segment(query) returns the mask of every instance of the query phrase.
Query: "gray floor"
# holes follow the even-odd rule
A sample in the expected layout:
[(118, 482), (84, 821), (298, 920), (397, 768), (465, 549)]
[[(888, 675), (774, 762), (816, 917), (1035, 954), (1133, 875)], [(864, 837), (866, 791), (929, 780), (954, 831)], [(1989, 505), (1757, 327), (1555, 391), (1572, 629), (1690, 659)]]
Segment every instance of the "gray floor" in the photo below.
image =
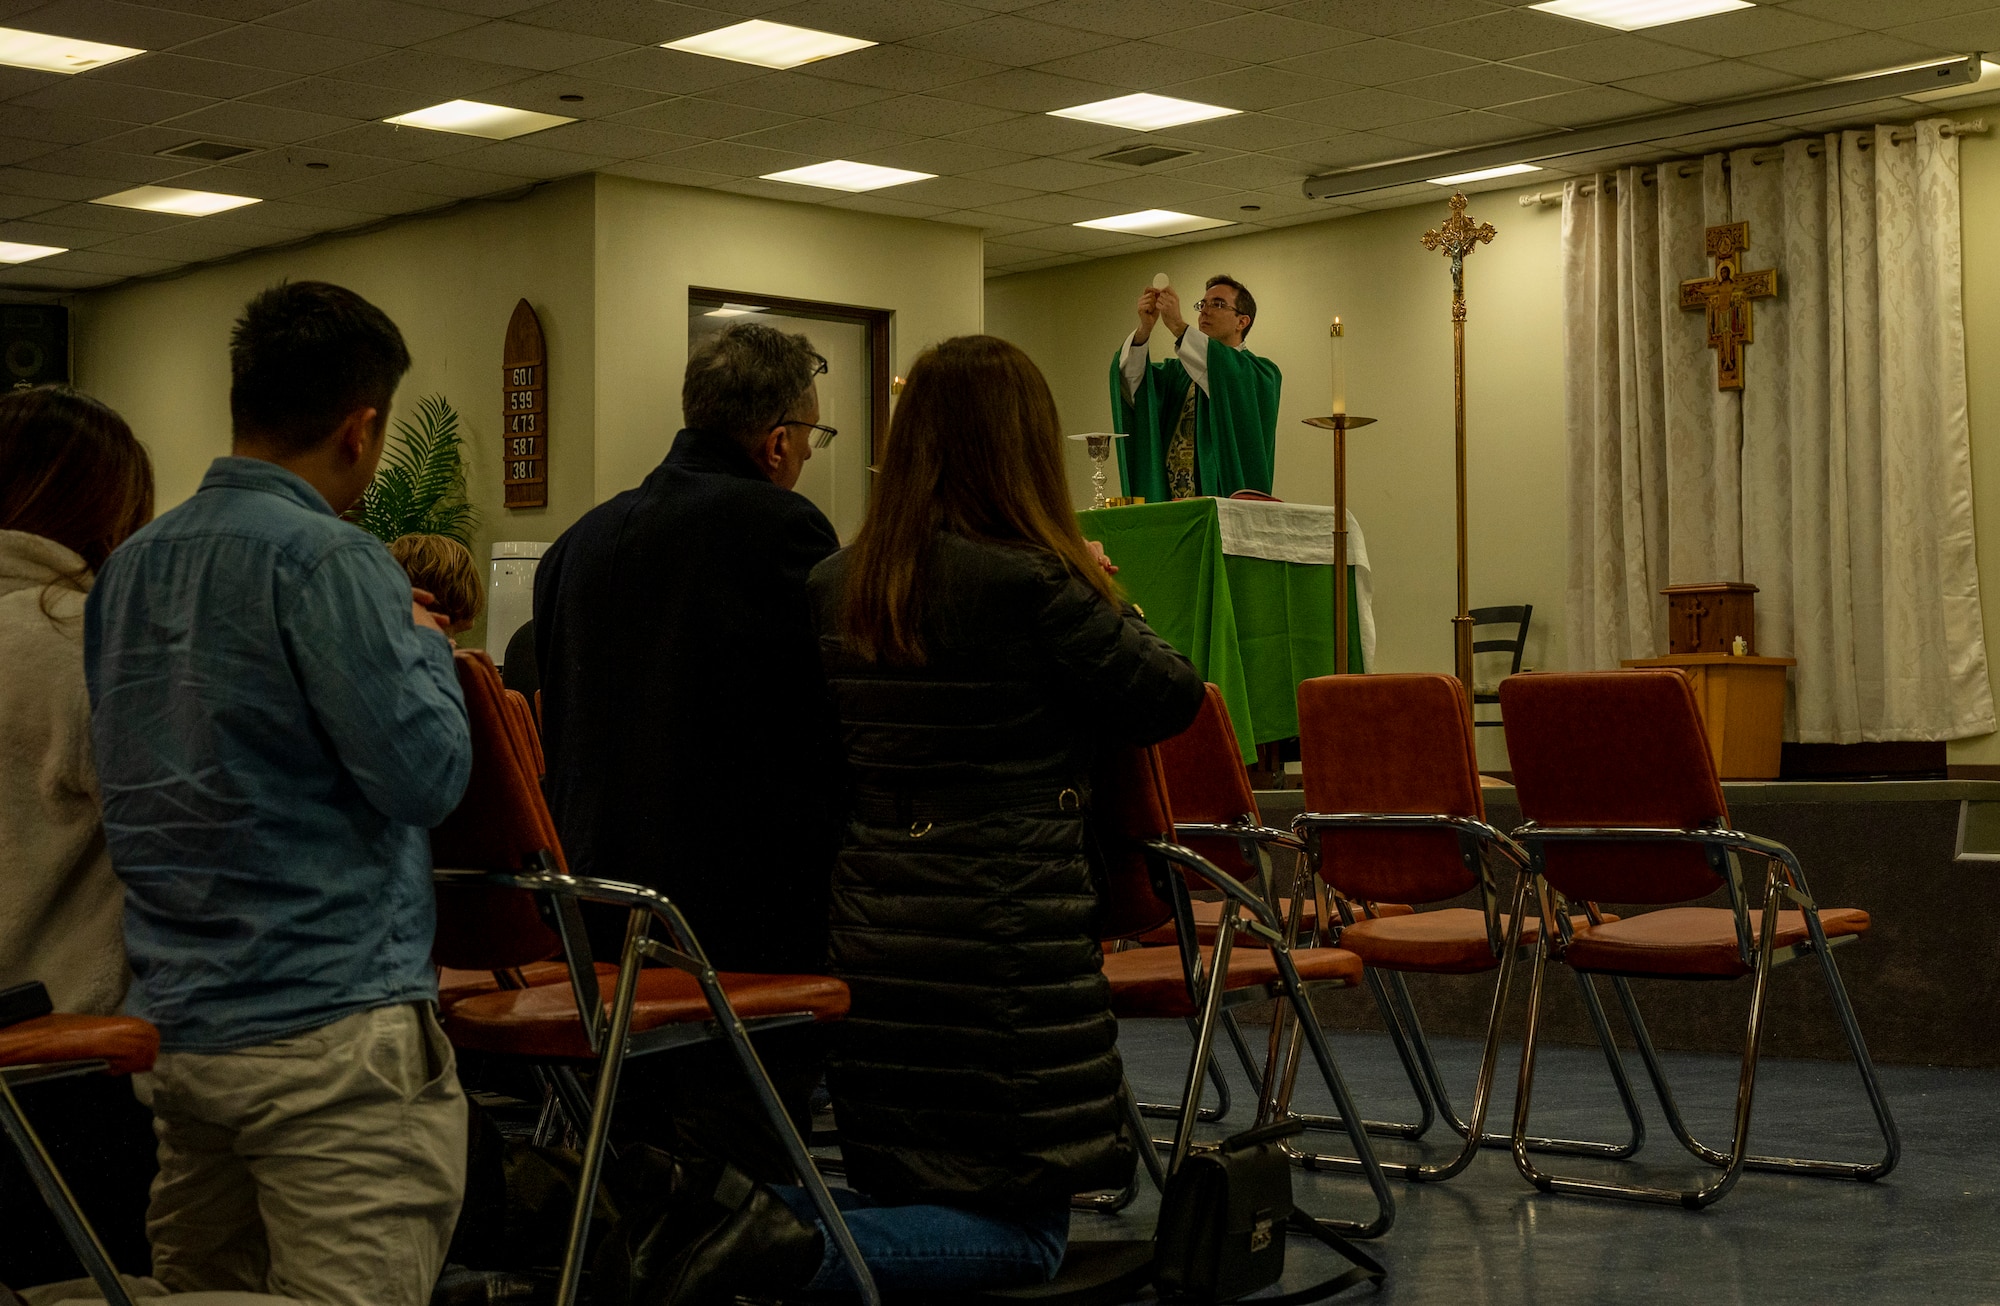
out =
[[(1462, 1175), (1444, 1185), (1395, 1182), (1398, 1212), (1394, 1229), (1370, 1246), (1392, 1276), (1385, 1293), (1348, 1295), (1390, 1306), (1506, 1306), (1513, 1303), (1828, 1303), (2000, 1303), (2000, 1159), (1988, 1130), (2000, 1105), (2000, 1071), (1886, 1067), (1879, 1072), (1904, 1141), (1901, 1165), (1876, 1185), (1748, 1172), (1723, 1201), (1705, 1211), (1541, 1195), (1521, 1180), (1505, 1150), (1485, 1150)], [(1856, 1076), (1847, 1063), (1766, 1060), (1759, 1078), (1751, 1144), (1757, 1150), (1857, 1160), (1880, 1152)], [(1538, 1058), (1535, 1129), (1618, 1138), (1624, 1121), (1597, 1050), (1548, 1046)], [(1384, 1035), (1336, 1033), (1333, 1048), (1364, 1115), (1401, 1117), (1412, 1105), (1409, 1087)], [(1130, 1077), (1143, 1100), (1177, 1097), (1191, 1042), (1178, 1022), (1125, 1022), (1120, 1035)], [(1666, 1059), (1675, 1090), (1698, 1137), (1724, 1139), (1734, 1102), (1735, 1059), (1676, 1053)], [(1551, 1157), (1571, 1173), (1614, 1172), (1691, 1185), (1714, 1173), (1682, 1150), (1667, 1131), (1635, 1055), (1627, 1053), (1628, 1073), (1640, 1079), (1649, 1140), (1638, 1161), (1624, 1165)], [(1365, 1215), (1366, 1190), (1360, 1179), (1295, 1171), (1295, 1199), (1314, 1214)], [(1145, 1237), (1158, 1201), (1144, 1184), (1140, 1201), (1120, 1217), (1077, 1216), (1074, 1237)], [(1478, 1049), (1470, 1040), (1432, 1040), (1461, 1112), (1469, 1102)], [(1301, 1287), (1333, 1272), (1331, 1254), (1295, 1243), (1284, 1287)], [(1381, 1157), (1439, 1157), (1456, 1137), (1439, 1125), (1424, 1144), (1377, 1141)], [(1518, 1048), (1503, 1048), (1494, 1129), (1510, 1122)], [(1248, 1084), (1232, 1064), (1236, 1124), (1247, 1119)], [(1325, 1093), (1315, 1079), (1300, 1100), (1304, 1109), (1325, 1109)]]

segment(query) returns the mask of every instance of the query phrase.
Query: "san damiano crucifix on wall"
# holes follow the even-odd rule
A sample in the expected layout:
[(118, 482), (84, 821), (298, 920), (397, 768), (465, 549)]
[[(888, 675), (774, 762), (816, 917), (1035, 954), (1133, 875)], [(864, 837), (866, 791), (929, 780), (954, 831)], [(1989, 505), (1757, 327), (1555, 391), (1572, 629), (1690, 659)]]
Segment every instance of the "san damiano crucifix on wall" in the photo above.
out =
[(1680, 288), (1680, 308), (1691, 311), (1707, 311), (1707, 345), (1717, 351), (1717, 390), (1742, 390), (1744, 383), (1743, 346), (1753, 342), (1752, 298), (1774, 297), (1778, 291), (1776, 269), (1743, 272), (1740, 259), (1749, 246), (1749, 223), (1742, 222), (1706, 228), (1706, 254), (1717, 263), (1714, 276), (1683, 281)]

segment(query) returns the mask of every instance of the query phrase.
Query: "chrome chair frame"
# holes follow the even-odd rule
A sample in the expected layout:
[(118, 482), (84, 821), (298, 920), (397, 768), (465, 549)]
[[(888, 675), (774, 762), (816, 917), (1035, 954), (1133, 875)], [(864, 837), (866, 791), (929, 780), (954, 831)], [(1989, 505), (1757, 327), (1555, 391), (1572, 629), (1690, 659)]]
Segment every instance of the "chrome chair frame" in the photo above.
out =
[[(1367, 968), (1383, 1017), (1407, 1069), (1413, 1047), (1426, 1096), (1435, 1099), (1442, 1114), (1463, 1142), (1450, 1160), (1435, 1164), (1408, 1163), (1385, 1168), (1412, 1182), (1441, 1182), (1463, 1172), (1481, 1147), (1513, 1146), (1513, 1134), (1485, 1133), (1484, 1125), (1497, 1072), (1497, 1055), (1514, 968), (1524, 949), (1520, 939), (1529, 891), (1529, 854), (1504, 832), (1476, 818), (1439, 814), (1358, 813), (1303, 813), (1293, 822), (1296, 831), (1367, 828), (1455, 831), (1462, 859), (1478, 881), (1490, 948), (1499, 963), (1470, 1120), (1462, 1119), (1455, 1112), (1401, 972), (1391, 972), (1386, 986), (1374, 966)], [(1579, 975), (1579, 986), (1632, 1133), (1627, 1143), (1540, 1137), (1528, 1138), (1529, 1149), (1623, 1159), (1639, 1151), (1645, 1136), (1643, 1119), (1595, 988)], [(1487, 854), (1489, 850), (1513, 865), (1517, 876), (1509, 925), (1503, 937), (1499, 922), (1500, 892)], [(1294, 1153), (1310, 1169), (1351, 1169), (1353, 1158), (1309, 1153)], [(1350, 900), (1333, 892), (1343, 927), (1354, 923)], [(1317, 841), (1302, 841), (1319, 884)], [(1284, 1092), (1288, 1099), (1296, 1054), (1289, 1057)], [(1422, 1127), (1404, 1137), (1421, 1137)]]
[(0, 1069), (0, 1132), (4, 1132), (86, 1273), (102, 1292), (107, 1306), (133, 1306), (133, 1301), (109, 1255), (12, 1092), (14, 1086), (107, 1071), (108, 1061), (90, 1060), (23, 1064)]
[[(1677, 842), (1697, 845), (1726, 890), (1734, 922), (1739, 958), (1754, 982), (1738, 1088), (1732, 1144), (1726, 1153), (1696, 1141), (1680, 1114), (1635, 1001), (1619, 976), (1620, 997), (1648, 1072), (1676, 1138), (1694, 1156), (1724, 1173), (1707, 1185), (1684, 1191), (1548, 1175), (1533, 1165), (1523, 1144), (1530, 1109), (1543, 980), (1552, 949), (1560, 959), (1572, 940), (1568, 917), (1559, 917), (1556, 930), (1544, 929), (1534, 960), (1513, 1131), (1514, 1162), (1524, 1177), (1542, 1191), (1653, 1202), (1700, 1210), (1728, 1194), (1745, 1168), (1874, 1182), (1892, 1172), (1900, 1157), (1900, 1136), (1884, 1097), (1862, 1034), (1830, 953), (1833, 945), (1857, 936), (1828, 940), (1796, 854), (1779, 842), (1725, 828), (1545, 827), (1531, 821), (1513, 832), (1530, 853), (1530, 873), (1547, 918), (1554, 890), (1544, 874), (1546, 845), (1561, 842)], [(1876, 1162), (1844, 1162), (1748, 1154), (1748, 1137), (1770, 972), (1775, 965), (1811, 954), (1818, 957), (1838, 1022), (1858, 1071), (1886, 1151)], [(1753, 935), (1740, 858), (1746, 854), (1763, 860), (1768, 866), (1759, 926)], [(1779, 911), (1787, 901), (1801, 911), (1808, 939), (1780, 950), (1775, 947)]]
[[(855, 1280), (864, 1306), (880, 1306), (880, 1295), (843, 1218), (748, 1038), (751, 1031), (808, 1023), (815, 1018), (808, 1012), (778, 1014), (746, 1021), (734, 1011), (714, 969), (677, 906), (656, 891), (633, 884), (554, 873), (544, 860), (541, 868), (518, 874), (436, 868), (433, 880), (441, 885), (521, 890), (547, 896), (588, 1046), (599, 1061), (556, 1306), (575, 1306), (580, 1290), (584, 1256), (622, 1067), (628, 1058), (704, 1042), (724, 1042), (730, 1049), (782, 1143), (799, 1179)], [(635, 1034), (630, 1029), (641, 969), (648, 960), (679, 969), (694, 978), (714, 1019), (702, 1025), (678, 1023)], [(627, 908), (628, 921), (612, 1004), (605, 1010), (578, 905), (584, 901)], [(671, 942), (650, 938), (649, 927), (657, 919)]]
[[(1365, 1177), (1377, 1203), (1374, 1218), (1362, 1222), (1314, 1216), (1321, 1226), (1361, 1238), (1379, 1237), (1394, 1224), (1395, 1198), (1376, 1159), (1344, 1081), (1312, 1009), (1291, 954), (1291, 931), (1267, 902), (1193, 850), (1162, 838), (1141, 845), (1165, 864), (1156, 868), (1155, 891), (1171, 905), (1190, 996), (1200, 1017), (1166, 1175), (1174, 1174), (1191, 1149), (1203, 1082), (1211, 1059), (1214, 1037), (1226, 1005), (1279, 998), (1292, 1007), (1308, 1045), (1356, 1152), (1355, 1169)], [(1269, 948), (1280, 975), (1276, 992), (1269, 983), (1229, 990), (1224, 986), (1235, 937), (1240, 931), (1251, 935)], [(1224, 894), (1225, 902), (1209, 967), (1202, 966), (1186, 875), (1184, 871)], [(1266, 1066), (1263, 1098), (1268, 1099), (1275, 1065)], [(1269, 865), (1259, 866), (1269, 888)]]

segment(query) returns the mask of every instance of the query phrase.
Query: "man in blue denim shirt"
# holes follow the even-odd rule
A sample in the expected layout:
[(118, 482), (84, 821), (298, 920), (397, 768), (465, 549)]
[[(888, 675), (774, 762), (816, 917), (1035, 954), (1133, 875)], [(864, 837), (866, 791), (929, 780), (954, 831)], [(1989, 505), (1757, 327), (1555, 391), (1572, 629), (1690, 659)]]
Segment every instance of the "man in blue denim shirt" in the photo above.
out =
[(231, 339), (234, 456), (215, 460), (196, 495), (133, 536), (103, 567), (86, 609), (86, 659), (108, 846), (127, 893), (125, 937), (134, 976), (126, 1010), (159, 1026), (163, 1055), (135, 1087), (155, 1113), (161, 1165), (147, 1219), (157, 1277), (175, 1291), (266, 1291), (322, 1306), (424, 1306), (455, 1223), (464, 1183), (466, 1107), (434, 1009), (434, 906), (427, 830), (454, 809), (469, 778), (471, 741), (448, 641), (380, 542), (339, 518), (373, 479), (394, 391), (410, 361), (399, 331), (378, 309), (341, 287), (308, 282), (276, 286), (250, 302)]

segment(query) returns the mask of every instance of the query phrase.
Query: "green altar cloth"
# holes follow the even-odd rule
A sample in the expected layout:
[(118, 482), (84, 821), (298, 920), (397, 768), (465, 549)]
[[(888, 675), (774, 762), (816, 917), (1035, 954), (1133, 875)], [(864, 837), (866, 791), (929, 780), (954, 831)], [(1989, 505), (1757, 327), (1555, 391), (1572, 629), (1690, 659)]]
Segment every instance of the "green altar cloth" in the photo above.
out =
[[(1189, 657), (1204, 678), (1220, 687), (1247, 763), (1255, 760), (1254, 746), (1298, 735), (1296, 691), (1301, 680), (1334, 673), (1333, 566), (1225, 554), (1214, 498), (1083, 511), (1077, 515), (1084, 537), (1100, 542), (1119, 571), (1116, 578), (1156, 632)], [(1349, 667), (1364, 670), (1356, 568), (1349, 567)]]

